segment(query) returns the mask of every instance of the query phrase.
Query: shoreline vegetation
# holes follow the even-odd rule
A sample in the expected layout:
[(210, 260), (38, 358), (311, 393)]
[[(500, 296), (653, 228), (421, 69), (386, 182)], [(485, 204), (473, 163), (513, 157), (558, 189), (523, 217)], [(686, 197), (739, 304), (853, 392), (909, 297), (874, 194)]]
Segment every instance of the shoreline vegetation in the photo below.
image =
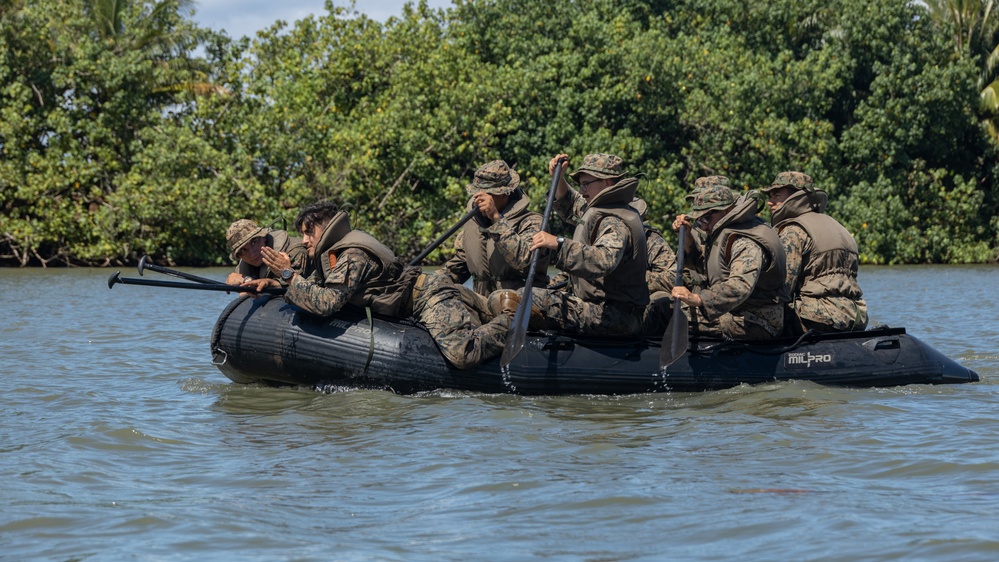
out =
[[(726, 174), (736, 190), (760, 189), (784, 169), (804, 171), (829, 195), (829, 211), (857, 239), (863, 264), (995, 263), (999, 257), (999, 67), (999, 17), (982, 2), (867, 0), (744, 2), (740, 0), (457, 0), (445, 11), (414, 3), (383, 24), (347, 6), (289, 24), (280, 22), (250, 38), (199, 27), (187, 17), (197, 5), (186, 0), (11, 0), (0, 9), (0, 266), (134, 266), (142, 256), (168, 266), (229, 266), (225, 229), (239, 217), (286, 229), (304, 204), (328, 198), (350, 208), (353, 226), (368, 231), (408, 260), (458, 220), (466, 210), (465, 186), (481, 163), (501, 158), (517, 169), (534, 208), (544, 206), (548, 159), (564, 150), (574, 169), (589, 152), (617, 153), (639, 177), (650, 223), (676, 244), (669, 225), (697, 176)], [(445, 242), (423, 264), (442, 264), (453, 247)], [(572, 228), (553, 220), (553, 231), (570, 234)]]

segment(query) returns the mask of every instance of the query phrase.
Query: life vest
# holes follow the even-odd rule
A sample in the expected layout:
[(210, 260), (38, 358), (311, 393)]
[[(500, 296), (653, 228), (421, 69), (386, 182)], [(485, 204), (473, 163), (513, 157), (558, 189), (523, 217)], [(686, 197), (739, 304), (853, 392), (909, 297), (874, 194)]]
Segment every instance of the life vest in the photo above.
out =
[(775, 230), (757, 216), (757, 201), (751, 197), (743, 196), (736, 200), (735, 207), (716, 224), (706, 243), (709, 249), (706, 263), (709, 286), (725, 281), (730, 275), (731, 248), (737, 238), (744, 237), (751, 239), (763, 248), (764, 258), (763, 268), (752, 293), (744, 304), (751, 306), (763, 306), (788, 302), (789, 297), (784, 289), (786, 270), (785, 256), (782, 245)]
[(773, 218), (776, 230), (780, 233), (790, 225), (795, 224), (802, 228), (811, 239), (813, 248), (811, 254), (803, 265), (801, 274), (794, 287), (789, 288), (796, 301), (798, 294), (814, 298), (835, 297), (845, 297), (856, 300), (863, 296), (857, 280), (859, 261), (858, 245), (850, 233), (838, 221), (823, 213), (826, 193), (820, 192), (809, 194), (804, 191), (797, 191), (784, 201), (775, 213)]
[(630, 205), (640, 182), (634, 178), (626, 178), (600, 192), (588, 204), (580, 222), (576, 227), (572, 240), (591, 246), (595, 243), (602, 221), (611, 216), (622, 220), (629, 229), (629, 243), (622, 260), (614, 270), (602, 278), (591, 280), (582, 278), (570, 273), (570, 281), (575, 295), (589, 302), (603, 303), (626, 308), (644, 307), (650, 302), (646, 274), (648, 267), (648, 259), (645, 232), (639, 213)]

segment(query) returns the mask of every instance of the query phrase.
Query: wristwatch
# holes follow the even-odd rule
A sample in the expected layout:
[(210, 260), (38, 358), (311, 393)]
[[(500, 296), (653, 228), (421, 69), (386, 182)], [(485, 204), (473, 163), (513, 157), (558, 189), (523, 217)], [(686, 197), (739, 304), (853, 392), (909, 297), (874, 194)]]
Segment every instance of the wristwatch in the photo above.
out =
[(556, 242), (557, 240), (557, 246), (556, 251), (560, 251), (565, 241), (565, 238), (560, 236), (561, 237), (557, 237)]
[(290, 282), (295, 274), (295, 270), (288, 268), (281, 270), (280, 275), (281, 279), (285, 282)]

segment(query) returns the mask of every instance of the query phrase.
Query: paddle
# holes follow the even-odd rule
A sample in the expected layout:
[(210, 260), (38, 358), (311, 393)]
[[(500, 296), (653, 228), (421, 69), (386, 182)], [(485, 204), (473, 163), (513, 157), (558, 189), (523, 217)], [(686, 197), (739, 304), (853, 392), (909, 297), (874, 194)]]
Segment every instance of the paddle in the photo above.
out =
[(451, 236), (469, 220), (475, 216), (479, 211), (477, 207), (467, 213), (452, 227), (444, 233), (423, 250), (420, 254), (411, 260), (408, 265), (411, 266), (416, 266), (430, 253)]
[[(108, 280), (108, 286), (111, 290), (115, 284), (137, 285), (163, 287), (200, 290), (256, 293), (256, 291), (243, 286), (220, 283), (186, 283), (167, 281), (158, 281), (135, 278), (120, 278), (121, 272), (119, 271), (111, 275)], [(284, 294), (287, 289), (271, 287), (263, 290), (263, 294), (279, 295)]]
[(214, 280), (170, 269), (150, 263), (146, 263), (148, 256), (143, 256), (140, 260), (137, 267), (139, 275), (142, 276), (145, 269), (147, 269), (168, 275), (193, 281), (204, 284), (223, 284), (223, 281)]
[[(504, 350), (501, 357), (500, 365), (505, 368), (520, 352), (525, 344), (533, 297), (532, 288), (540, 253), (543, 249), (537, 248), (532, 254), (529, 270), (523, 291), (523, 295), (514, 316), (512, 324), (506, 340)], [(547, 231), (557, 188), (562, 175), (562, 169), (566, 159), (560, 159), (556, 166), (543, 215), (541, 231)]]
[[(662, 340), (659, 363), (660, 369), (668, 367), (687, 351), (689, 345), (688, 320), (681, 307), (679, 298), (674, 298), (672, 316), (668, 324)], [(681, 224), (679, 231), (679, 241), (677, 255), (677, 269), (675, 286), (680, 286), (684, 282), (682, 277), (686, 231), (686, 224)]]

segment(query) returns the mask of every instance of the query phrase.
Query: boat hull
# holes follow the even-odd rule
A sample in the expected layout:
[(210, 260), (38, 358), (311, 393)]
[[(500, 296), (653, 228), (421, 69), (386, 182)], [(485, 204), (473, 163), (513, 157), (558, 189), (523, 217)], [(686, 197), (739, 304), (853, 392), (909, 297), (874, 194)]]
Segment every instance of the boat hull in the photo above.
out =
[(739, 385), (802, 379), (825, 385), (865, 387), (976, 382), (979, 376), (907, 333), (903, 328), (889, 328), (762, 343), (691, 339), (691, 349), (665, 370), (658, 367), (660, 349), (659, 340), (574, 337), (552, 334), (529, 334), (526, 345), (507, 369), (501, 369), (497, 357), (473, 369), (457, 370), (445, 360), (428, 332), (412, 322), (365, 315), (365, 311), (349, 307), (330, 319), (307, 314), (278, 296), (236, 299), (221, 314), (210, 338), (213, 361), (223, 374), (235, 382), (318, 387), (339, 386), (388, 389), (402, 393), (446, 388), (493, 393), (512, 393), (532, 395), (623, 394), (717, 390)]

